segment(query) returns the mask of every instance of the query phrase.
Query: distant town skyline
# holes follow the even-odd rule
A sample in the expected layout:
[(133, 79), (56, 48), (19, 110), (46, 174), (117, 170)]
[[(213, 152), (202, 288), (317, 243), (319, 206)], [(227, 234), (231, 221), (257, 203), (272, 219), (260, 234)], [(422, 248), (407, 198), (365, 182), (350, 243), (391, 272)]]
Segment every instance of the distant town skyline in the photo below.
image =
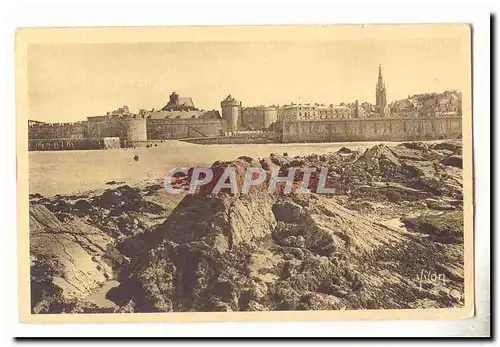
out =
[(457, 39), (425, 39), (404, 40), (322, 41), (233, 42), (102, 44), (62, 44), (30, 45), (28, 51), (28, 83), (30, 103), (29, 119), (54, 122), (71, 122), (102, 115), (126, 104), (134, 113), (141, 109), (157, 109), (166, 105), (173, 90), (182, 96), (190, 96), (198, 109), (219, 109), (221, 100), (230, 93), (245, 106), (288, 104), (292, 102), (314, 102), (328, 104), (350, 103), (356, 100), (374, 103), (379, 63), (382, 67), (388, 103), (414, 94), (438, 92), (453, 89), (464, 90), (463, 72), (456, 73), (463, 65), (463, 43)]

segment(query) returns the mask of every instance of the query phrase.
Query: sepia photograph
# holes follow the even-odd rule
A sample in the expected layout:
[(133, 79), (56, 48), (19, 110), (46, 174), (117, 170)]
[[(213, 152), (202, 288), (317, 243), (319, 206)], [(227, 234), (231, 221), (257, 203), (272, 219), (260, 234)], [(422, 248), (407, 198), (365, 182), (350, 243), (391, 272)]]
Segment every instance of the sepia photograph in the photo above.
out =
[(22, 321), (96, 321), (287, 320), (352, 318), (464, 318), (474, 315), (472, 150), (471, 27), (465, 24), (367, 25), (19, 29), (16, 39), (19, 279), (20, 308)]

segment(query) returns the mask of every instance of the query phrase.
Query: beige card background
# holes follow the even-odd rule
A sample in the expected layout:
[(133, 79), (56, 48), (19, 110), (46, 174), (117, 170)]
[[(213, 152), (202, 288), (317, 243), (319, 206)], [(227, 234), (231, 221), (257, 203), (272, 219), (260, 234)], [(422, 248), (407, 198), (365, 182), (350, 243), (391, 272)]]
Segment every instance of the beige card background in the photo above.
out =
[[(428, 24), (424, 25), (356, 25), (314, 26), (272, 26), (204, 27), (71, 28), (58, 29), (46, 28), (26, 28), (17, 30), (16, 43), (17, 171), (18, 247), (19, 310), (20, 318), (23, 322), (116, 322), (177, 321), (231, 321), (310, 320), (347, 319), (353, 320), (382, 319), (446, 319), (471, 317), (474, 313), (473, 250), (473, 171), (472, 163), (471, 44), (471, 27), (464, 24)], [(397, 310), (307, 311), (260, 312), (160, 313), (108, 314), (30, 314), (30, 276), (28, 198), (29, 193), (27, 121), (30, 103), (28, 92), (27, 59), (28, 46), (32, 44), (85, 43), (182, 42), (211, 42), (288, 41), (300, 40), (313, 41), (371, 40), (405, 40), (416, 39), (459, 39), (461, 43), (461, 53), (457, 58), (461, 67), (456, 73), (460, 75), (463, 107), (463, 136), (464, 242), (465, 306), (461, 308), (438, 309)], [(390, 88), (404, 87), (394, 85)]]

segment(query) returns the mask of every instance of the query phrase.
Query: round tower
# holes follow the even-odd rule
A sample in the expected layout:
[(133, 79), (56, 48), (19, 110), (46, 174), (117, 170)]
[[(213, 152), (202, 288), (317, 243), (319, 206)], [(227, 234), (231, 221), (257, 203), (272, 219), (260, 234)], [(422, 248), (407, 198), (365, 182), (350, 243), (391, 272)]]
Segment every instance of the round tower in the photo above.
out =
[(227, 124), (227, 131), (233, 133), (237, 132), (238, 130), (240, 103), (234, 98), (230, 94), (221, 102), (222, 114), (222, 118), (226, 120)]
[(126, 133), (125, 138), (128, 144), (133, 146), (140, 145), (141, 142), (147, 142), (147, 128), (146, 119), (130, 119), (125, 121)]
[(268, 107), (264, 107), (263, 110), (263, 126), (266, 130), (269, 126), (277, 121), (277, 109), (274, 107), (270, 106)]

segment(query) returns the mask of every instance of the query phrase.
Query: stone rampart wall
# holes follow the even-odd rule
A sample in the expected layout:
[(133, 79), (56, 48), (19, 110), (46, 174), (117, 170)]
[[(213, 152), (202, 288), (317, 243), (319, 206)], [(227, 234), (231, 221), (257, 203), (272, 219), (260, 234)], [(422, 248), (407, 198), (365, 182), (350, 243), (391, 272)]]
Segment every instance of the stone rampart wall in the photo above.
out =
[(461, 117), (447, 117), (445, 118), (401, 118), (367, 119), (323, 120), (295, 121), (286, 121), (281, 124), (282, 134), (282, 142), (286, 143), (303, 142), (335, 142), (358, 141), (401, 141), (424, 140), (455, 138), (461, 135), (462, 131)]

